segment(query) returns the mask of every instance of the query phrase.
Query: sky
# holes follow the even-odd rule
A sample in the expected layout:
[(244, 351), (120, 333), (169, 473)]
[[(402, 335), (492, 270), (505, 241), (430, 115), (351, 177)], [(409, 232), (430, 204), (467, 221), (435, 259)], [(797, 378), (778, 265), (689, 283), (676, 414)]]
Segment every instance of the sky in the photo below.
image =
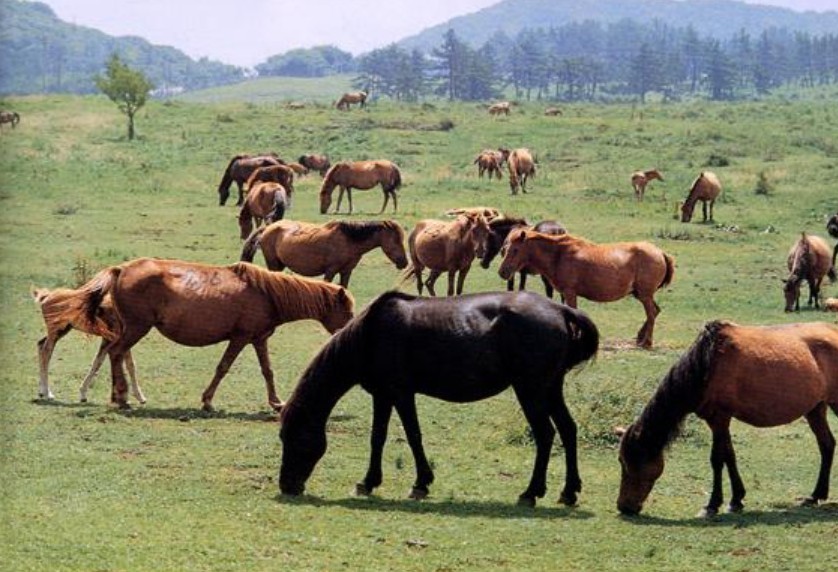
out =
[[(155, 44), (170, 45), (195, 58), (205, 57), (240, 66), (252, 67), (269, 57), (295, 48), (331, 44), (356, 55), (391, 43), (457, 16), (474, 12), (499, 2), (499, 0), (172, 0), (39, 0), (51, 6), (59, 18), (68, 22), (94, 28), (114, 36), (129, 35), (140, 36)], [(745, 0), (749, 3), (783, 6), (799, 10), (838, 10), (838, 0)]]

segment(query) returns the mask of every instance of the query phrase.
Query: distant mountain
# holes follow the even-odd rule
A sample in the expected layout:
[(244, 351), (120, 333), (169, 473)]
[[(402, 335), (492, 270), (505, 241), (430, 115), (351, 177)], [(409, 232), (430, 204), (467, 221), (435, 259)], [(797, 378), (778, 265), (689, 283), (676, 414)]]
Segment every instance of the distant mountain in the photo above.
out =
[(462, 40), (474, 46), (481, 46), (498, 30), (513, 38), (523, 28), (544, 28), (589, 20), (604, 22), (614, 22), (625, 19), (648, 23), (656, 19), (664, 23), (679, 27), (693, 26), (700, 35), (726, 39), (742, 29), (754, 35), (772, 27), (803, 31), (813, 34), (838, 33), (838, 12), (796, 12), (789, 9), (749, 4), (731, 0), (505, 0), (475, 13), (455, 18), (398, 42), (399, 46), (408, 50), (416, 48), (428, 52), (441, 44), (444, 33), (452, 28)]
[(103, 71), (106, 60), (114, 51), (133, 68), (141, 70), (158, 88), (176, 91), (183, 89), (196, 89), (234, 83), (243, 80), (243, 71), (237, 67), (205, 59), (195, 61), (173, 47), (153, 45), (140, 37), (113, 37), (94, 29), (65, 22), (59, 19), (48, 5), (42, 3), (13, 0), (0, 0), (0, 94), (59, 92), (83, 93), (96, 91), (92, 78)]

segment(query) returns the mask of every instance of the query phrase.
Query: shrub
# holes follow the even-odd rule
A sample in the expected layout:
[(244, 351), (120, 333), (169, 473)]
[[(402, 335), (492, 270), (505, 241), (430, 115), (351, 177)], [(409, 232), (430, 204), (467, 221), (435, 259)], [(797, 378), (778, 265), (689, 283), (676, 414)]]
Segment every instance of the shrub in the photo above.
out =
[(756, 186), (754, 190), (755, 194), (760, 195), (767, 196), (774, 193), (774, 186), (768, 179), (764, 171), (760, 171), (757, 176), (757, 181)]

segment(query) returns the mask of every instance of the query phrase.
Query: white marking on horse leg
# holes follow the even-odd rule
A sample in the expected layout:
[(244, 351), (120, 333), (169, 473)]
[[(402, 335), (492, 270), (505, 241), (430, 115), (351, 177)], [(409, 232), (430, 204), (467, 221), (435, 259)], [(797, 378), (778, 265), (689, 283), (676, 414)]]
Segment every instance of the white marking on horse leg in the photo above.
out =
[(107, 343), (103, 340), (87, 374), (80, 387), (79, 392), (79, 398), (80, 402), (87, 402), (87, 394), (89, 389), (94, 385), (95, 377), (103, 362), (107, 353)]
[(142, 391), (139, 383), (137, 379), (135, 364), (130, 349), (125, 354), (124, 362), (130, 378), (132, 395), (137, 399), (139, 403), (144, 404), (146, 403), (146, 399)]
[(48, 336), (38, 341), (39, 361), (39, 387), (38, 394), (40, 398), (54, 400), (54, 396), (49, 386), (48, 377), (48, 371), (49, 365), (55, 344), (55, 340), (51, 340)]

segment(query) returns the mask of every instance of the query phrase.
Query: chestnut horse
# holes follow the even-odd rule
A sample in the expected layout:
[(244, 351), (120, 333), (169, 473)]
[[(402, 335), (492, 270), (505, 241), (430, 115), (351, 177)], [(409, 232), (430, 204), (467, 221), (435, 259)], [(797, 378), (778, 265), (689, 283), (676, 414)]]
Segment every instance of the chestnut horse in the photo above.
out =
[(395, 163), (387, 160), (370, 160), (372, 161), (340, 162), (331, 167), (325, 176), (319, 193), (320, 201), (320, 214), (326, 214), (332, 201), (332, 194), (335, 187), (340, 187), (335, 213), (339, 211), (344, 192), (346, 192), (349, 204), (349, 214), (352, 214), (352, 189), (367, 190), (381, 184), (384, 195), (384, 201), (379, 214), (383, 213), (391, 195), (393, 200), (394, 212), (398, 212), (396, 191), (402, 184), (401, 174)]
[(637, 199), (642, 201), (643, 199), (646, 187), (652, 180), (656, 180), (664, 181), (662, 173), (656, 169), (645, 171), (637, 171), (632, 174), (631, 178), (631, 182)]
[[(93, 385), (95, 377), (107, 354), (108, 345), (118, 336), (118, 319), (109, 296), (104, 298), (95, 316), (88, 318), (83, 314), (79, 299), (79, 290), (59, 288), (51, 290), (44, 288), (38, 288), (31, 291), (35, 302), (40, 306), (47, 332), (45, 337), (38, 341), (39, 369), (39, 398), (53, 400), (54, 396), (50, 388), (48, 378), (49, 364), (57, 342), (73, 329), (102, 338), (99, 349), (80, 387), (80, 402), (86, 402), (88, 389)], [(136, 372), (130, 351), (125, 354), (125, 360), (131, 383), (131, 392), (141, 404), (146, 401), (136, 377)]]
[(352, 92), (344, 93), (336, 103), (335, 108), (348, 111), (352, 104), (359, 104), (359, 108), (364, 108), (368, 95), (365, 91), (360, 91), (356, 92)]
[(502, 178), (502, 168), (510, 153), (508, 149), (499, 148), (498, 150), (485, 149), (476, 157), (473, 163), (478, 165), (478, 177), (482, 178), (487, 171), (490, 180), (494, 174), (498, 179)]
[(502, 114), (508, 116), (510, 112), (510, 102), (505, 101), (492, 104), (488, 107), (488, 111), (490, 115), (494, 116)]
[(278, 411), (283, 404), (276, 394), (268, 350), (268, 339), (279, 325), (296, 320), (315, 319), (333, 334), (352, 318), (354, 299), (344, 288), (323, 282), (270, 271), (242, 262), (227, 266), (216, 266), (172, 260), (141, 258), (104, 270), (80, 289), (79, 304), (89, 323), (99, 310), (103, 298), (110, 293), (119, 321), (119, 336), (108, 348), (113, 379), (111, 401), (120, 407), (127, 408), (125, 379), (122, 364), (125, 354), (153, 328), (175, 343), (198, 348), (228, 340), (228, 345), (217, 367), (211, 382), (202, 395), (203, 410), (212, 411), (212, 400), (218, 385), (244, 347), (251, 343), (256, 352), (265, 381), (269, 405)]
[(13, 129), (20, 121), (20, 116), (17, 112), (2, 110), (0, 113), (0, 126), (6, 123), (10, 123)]
[[(422, 295), (423, 285), (427, 287), (431, 296), (436, 296), (434, 284), (443, 271), (448, 273), (448, 296), (462, 294), (464, 282), (475, 256), (482, 256), (486, 239), (489, 233), (489, 226), (482, 214), (476, 213), (459, 214), (455, 220), (450, 222), (427, 219), (418, 222), (408, 238), (411, 265), (405, 274), (405, 281), (415, 277), (418, 293)], [(431, 269), (427, 281), (423, 281), (422, 273), (425, 268)], [(455, 290), (455, 277), (457, 281)]]
[(449, 209), (443, 213), (447, 216), (454, 217), (464, 214), (480, 214), (485, 218), (487, 222), (502, 217), (503, 213), (498, 209), (494, 207), (485, 207), (479, 206), (477, 207), (462, 207)]
[(730, 511), (741, 511), (746, 491), (739, 473), (729, 429), (732, 418), (757, 427), (771, 427), (788, 424), (804, 415), (816, 438), (821, 456), (820, 470), (815, 489), (803, 504), (814, 504), (827, 499), (835, 442), (827, 418), (827, 406), (838, 416), (838, 327), (822, 323), (791, 324), (765, 327), (742, 326), (729, 322), (715, 321), (707, 324), (692, 346), (669, 371), (636, 421), (626, 429), (621, 442), (619, 456), (622, 473), (617, 507), (624, 514), (637, 514), (664, 468), (664, 451), (679, 433), (680, 426), (687, 414), (694, 413), (708, 424), (712, 432), (711, 464), (713, 473), (712, 493), (702, 515), (714, 516), (723, 502), (722, 473), (726, 465), (731, 485)]
[(255, 168), (246, 181), (245, 188), (249, 190), (258, 182), (272, 182), (280, 184), (286, 189), (289, 207), (295, 190), (294, 183), (295, 172), (288, 164), (277, 164)]
[[(838, 239), (838, 212), (837, 214), (832, 215), (828, 221), (826, 227), (828, 234), (834, 238)], [(837, 243), (833, 250), (832, 261), (833, 266), (836, 266), (836, 257), (838, 257), (838, 243)]]
[(616, 301), (630, 294), (642, 302), (646, 315), (646, 320), (638, 332), (636, 342), (642, 348), (652, 348), (655, 320), (661, 309), (654, 300), (655, 292), (671, 283), (674, 275), (674, 259), (653, 244), (646, 242), (627, 242), (600, 245), (569, 234), (551, 236), (528, 230), (518, 230), (510, 234), (506, 253), (499, 270), (500, 277), (508, 280), (516, 272), (526, 268), (547, 278), (569, 306), (576, 307), (578, 296), (599, 302)]
[(341, 287), (348, 287), (351, 274), (360, 261), (363, 255), (379, 246), (389, 260), (400, 270), (406, 267), (407, 259), (404, 247), (404, 229), (395, 221), (370, 221), (366, 222), (332, 221), (322, 225), (286, 220), (261, 228), (248, 239), (242, 251), (241, 260), (249, 262), (253, 261), (257, 248), (261, 248), (269, 270), (282, 270), (287, 267), (296, 273), (306, 276), (323, 276), (328, 283), (338, 274)]
[(317, 171), (322, 178), (325, 175), (331, 166), (331, 164), (327, 156), (322, 154), (309, 154), (307, 155), (303, 155), (299, 157), (298, 162), (309, 170)]
[(809, 287), (809, 296), (808, 305), (812, 305), (814, 300), (815, 309), (819, 307), (819, 299), (820, 287), (824, 277), (828, 275), (831, 280), (836, 280), (836, 271), (830, 259), (830, 251), (826, 241), (817, 236), (803, 233), (801, 237), (790, 250), (787, 259), (787, 265), (790, 272), (788, 278), (784, 280), (785, 312), (799, 311), (800, 285), (803, 280), (807, 280)]
[(709, 203), (709, 220), (713, 221), (713, 207), (716, 199), (720, 194), (722, 190), (721, 184), (717, 176), (713, 173), (708, 171), (704, 171), (694, 180), (687, 198), (681, 207), (682, 215), (681, 222), (690, 222), (693, 215), (694, 209), (697, 201), (702, 201), (703, 217), (703, 222), (708, 222), (708, 201)]
[[(533, 507), (547, 492), (546, 476), (557, 429), (564, 449), (565, 483), (558, 500), (567, 505), (575, 505), (582, 485), (578, 470), (576, 425), (562, 395), (566, 372), (592, 358), (598, 350), (599, 335), (595, 325), (584, 313), (553, 302), (535, 293), (484, 293), (445, 299), (422, 298), (391, 291), (380, 296), (327, 343), (309, 364), (280, 415), (282, 450), (279, 485), (282, 494), (301, 495), (313, 470), (327, 450), (326, 426), (331, 411), (344, 394), (359, 383), (372, 397), (371, 455), (365, 477), (356, 486), (356, 494), (369, 495), (382, 483), (382, 454), (393, 408), (398, 414), (415, 461), (416, 477), (409, 498), (426, 499), (435, 474), (425, 454), (415, 401), (418, 393), (450, 402), (468, 403), (490, 398), (511, 386), (529, 424), (537, 452), (529, 485), (518, 497), (518, 504)], [(474, 439), (463, 424), (454, 431), (447, 431), (443, 438)]]
[[(490, 232), (486, 241), (484, 254), (481, 259), (481, 267), (487, 270), (496, 256), (504, 251), (510, 233), (515, 230), (530, 229), (543, 234), (552, 235), (559, 235), (567, 232), (564, 226), (556, 221), (541, 221), (532, 227), (525, 219), (503, 217), (488, 221)], [(535, 273), (526, 268), (519, 270), (519, 290), (525, 290), (527, 276)], [(545, 294), (548, 298), (552, 298), (554, 290), (547, 278), (541, 277), (545, 290)], [(514, 291), (514, 276), (507, 279), (507, 291)]]
[(248, 192), (238, 218), (240, 229), (240, 236), (242, 240), (248, 239), (252, 232), (255, 224), (258, 228), (263, 222), (270, 224), (283, 218), (289, 202), (289, 198), (284, 187), (278, 183), (268, 182), (261, 182), (255, 184)]
[(236, 205), (240, 207), (243, 202), (244, 193), (243, 186), (255, 169), (269, 165), (274, 165), (283, 164), (285, 163), (274, 154), (269, 154), (254, 156), (243, 154), (234, 156), (230, 161), (223, 175), (218, 187), (219, 203), (221, 206), (225, 205), (230, 193), (229, 188), (234, 181), (237, 184), (239, 195)]
[(508, 156), (507, 163), (509, 174), (509, 182), (512, 195), (516, 195), (519, 187), (523, 193), (527, 193), (526, 187), (526, 183), (529, 177), (535, 177), (536, 171), (536, 166), (535, 161), (530, 151), (524, 148), (520, 148), (511, 151)]

